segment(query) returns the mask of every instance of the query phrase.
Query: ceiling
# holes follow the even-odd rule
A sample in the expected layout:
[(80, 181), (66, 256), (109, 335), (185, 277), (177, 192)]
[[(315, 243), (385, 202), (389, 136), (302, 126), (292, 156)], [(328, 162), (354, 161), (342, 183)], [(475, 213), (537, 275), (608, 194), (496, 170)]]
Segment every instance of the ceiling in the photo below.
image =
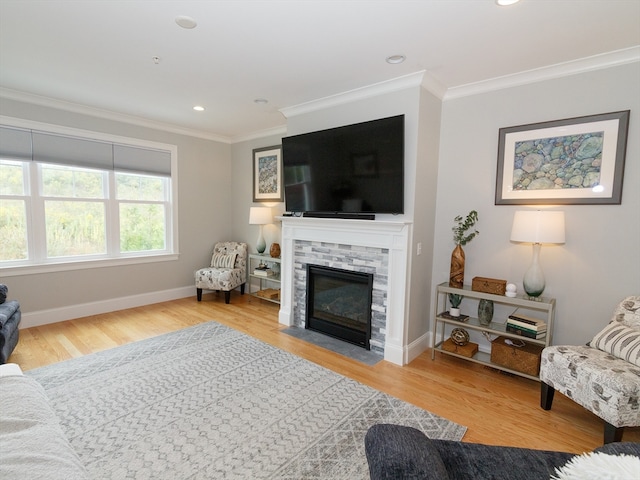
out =
[[(128, 116), (233, 141), (285, 126), (284, 109), (423, 71), (431, 85), (437, 85), (441, 95), (489, 80), (630, 48), (637, 58), (640, 44), (640, 0), (524, 0), (510, 7), (498, 7), (493, 0), (135, 0), (0, 0), (0, 95), (40, 102), (53, 99), (110, 113)], [(191, 16), (197, 23), (196, 29), (183, 29), (174, 21), (178, 15)], [(404, 54), (406, 62), (393, 65), (385, 62), (386, 56)], [(194, 104), (206, 107), (204, 112), (193, 111)], [(268, 99), (268, 104), (255, 104), (256, 98)]]

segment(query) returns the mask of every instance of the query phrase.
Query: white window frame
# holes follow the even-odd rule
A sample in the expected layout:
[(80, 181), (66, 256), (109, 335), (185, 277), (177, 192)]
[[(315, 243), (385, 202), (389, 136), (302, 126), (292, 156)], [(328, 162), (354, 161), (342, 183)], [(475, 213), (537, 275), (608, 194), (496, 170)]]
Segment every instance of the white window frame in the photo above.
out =
[[(74, 270), (169, 261), (175, 261), (179, 258), (178, 231), (178, 175), (177, 168), (178, 162), (177, 145), (167, 144), (56, 125), (9, 117), (0, 115), (0, 124), (11, 127), (36, 130), (62, 135), (77, 137), (169, 152), (171, 156), (171, 177), (168, 203), (170, 212), (166, 221), (167, 237), (166, 249), (162, 252), (119, 252), (117, 256), (81, 257), (66, 257), (58, 259), (31, 258), (27, 261), (0, 267), (0, 277), (4, 277)], [(29, 168), (29, 183), (26, 197), (27, 215), (27, 232), (29, 245), (36, 241), (34, 236), (43, 236), (44, 232), (34, 231), (35, 225), (42, 222), (33, 221), (31, 215), (43, 215), (43, 212), (34, 212), (33, 192), (38, 188), (37, 163), (33, 161)], [(119, 203), (115, 198), (114, 191), (109, 191), (107, 203), (107, 223), (112, 213), (109, 209), (118, 207)], [(109, 171), (109, 184), (115, 188), (114, 171)], [(107, 242), (116, 241), (119, 245), (119, 240), (107, 238)]]

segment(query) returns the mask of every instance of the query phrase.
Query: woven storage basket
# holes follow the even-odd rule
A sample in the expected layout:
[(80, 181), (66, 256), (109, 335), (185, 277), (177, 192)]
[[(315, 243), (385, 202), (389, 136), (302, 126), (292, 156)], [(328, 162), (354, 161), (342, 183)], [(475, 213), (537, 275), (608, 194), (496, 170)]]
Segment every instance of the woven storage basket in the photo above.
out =
[(504, 295), (506, 290), (506, 280), (502, 280), (484, 277), (474, 277), (472, 280), (472, 290), (481, 292), (494, 294), (499, 295)]
[(506, 344), (507, 337), (500, 336), (493, 341), (491, 347), (491, 362), (511, 369), (520, 372), (534, 376), (538, 376), (540, 367), (541, 353), (544, 347), (539, 345), (524, 342), (519, 339), (510, 339), (510, 341), (518, 345), (525, 344), (520, 347)]

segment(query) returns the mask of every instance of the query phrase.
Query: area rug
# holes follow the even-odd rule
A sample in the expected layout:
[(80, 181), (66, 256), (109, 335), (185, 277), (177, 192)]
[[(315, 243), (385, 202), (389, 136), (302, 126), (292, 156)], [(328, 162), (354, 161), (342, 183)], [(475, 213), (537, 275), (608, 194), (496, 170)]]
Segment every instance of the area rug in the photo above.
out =
[(194, 327), (26, 372), (44, 386), (73, 446), (95, 479), (325, 479), (367, 479), (368, 471), (363, 442), (367, 429), (375, 423), (393, 423), (414, 426), (433, 438), (460, 440), (464, 434), (465, 428), (218, 323), (210, 322)]

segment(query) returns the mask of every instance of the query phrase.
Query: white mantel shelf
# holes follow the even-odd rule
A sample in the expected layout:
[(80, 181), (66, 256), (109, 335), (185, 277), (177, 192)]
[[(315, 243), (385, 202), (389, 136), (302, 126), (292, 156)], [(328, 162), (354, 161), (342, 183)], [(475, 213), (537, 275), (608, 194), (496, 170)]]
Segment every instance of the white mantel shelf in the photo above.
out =
[(386, 337), (384, 351), (384, 359), (400, 366), (408, 362), (408, 348), (404, 340), (407, 327), (408, 307), (407, 283), (409, 279), (409, 251), (413, 222), (402, 221), (334, 219), (301, 217), (288, 217), (278, 217), (282, 222), (281, 305), (279, 316), (279, 323), (289, 326), (293, 325), (294, 289), (293, 283), (295, 254), (294, 249), (294, 241), (310, 241), (389, 249)]

